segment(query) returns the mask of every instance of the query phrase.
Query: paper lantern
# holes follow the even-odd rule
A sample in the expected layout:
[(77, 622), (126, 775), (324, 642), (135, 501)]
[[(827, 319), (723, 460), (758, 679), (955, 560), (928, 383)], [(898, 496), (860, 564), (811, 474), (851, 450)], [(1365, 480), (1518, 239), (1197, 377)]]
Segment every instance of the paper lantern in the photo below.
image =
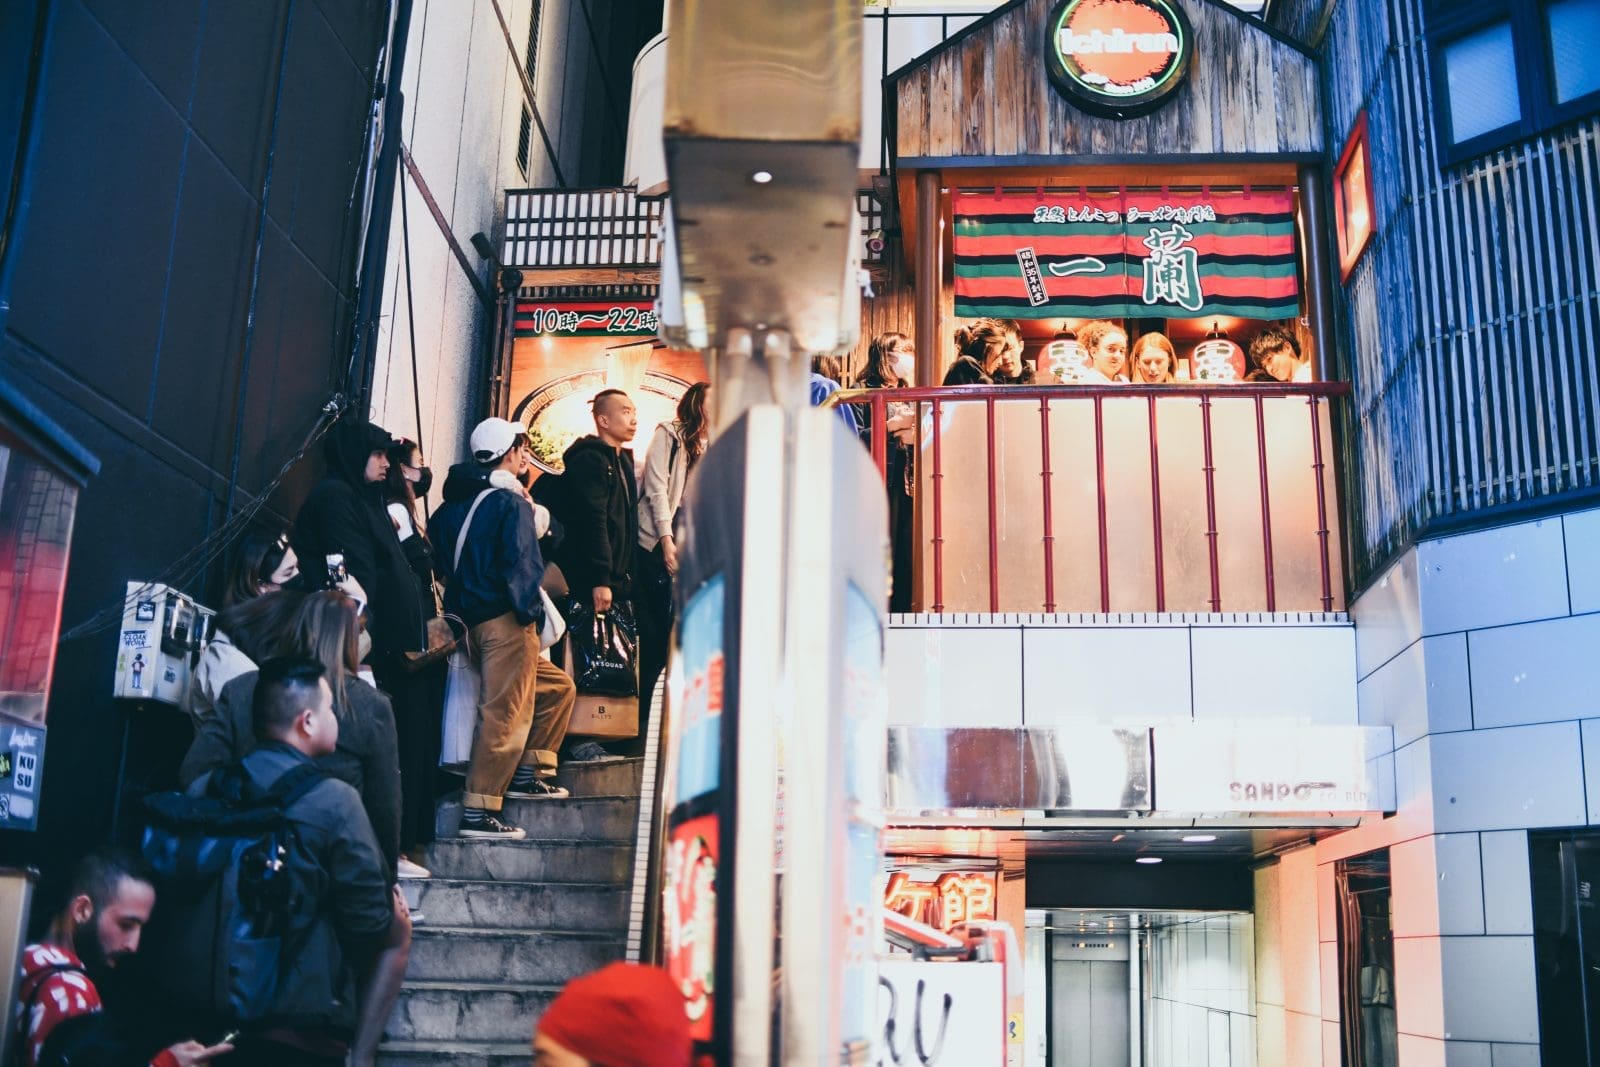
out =
[(1245, 376), (1245, 355), (1243, 349), (1233, 341), (1215, 323), (1204, 341), (1197, 345), (1191, 357), (1190, 366), (1190, 380), (1208, 382), (1242, 381)]
[(1090, 366), (1075, 333), (1068, 331), (1062, 331), (1046, 346), (1045, 353), (1050, 370), (1060, 382), (1067, 384), (1082, 381)]

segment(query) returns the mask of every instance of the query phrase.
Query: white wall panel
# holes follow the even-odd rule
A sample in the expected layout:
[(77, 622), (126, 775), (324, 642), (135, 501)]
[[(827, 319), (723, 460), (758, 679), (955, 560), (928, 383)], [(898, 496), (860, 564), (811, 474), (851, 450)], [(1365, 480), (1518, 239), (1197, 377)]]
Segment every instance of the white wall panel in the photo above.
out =
[(1471, 656), (1471, 682), (1474, 722), (1479, 728), (1600, 716), (1600, 626), (1600, 614), (1547, 620), (1474, 632), (1468, 636)]
[(1409, 549), (1351, 605), (1350, 614), (1355, 624), (1357, 665), (1360, 677), (1364, 678), (1423, 636), (1417, 574), (1417, 558), (1415, 549)]
[(1486, 933), (1531, 935), (1533, 931), (1528, 839), (1525, 831), (1515, 830), (1479, 834), (1480, 844)]
[(1199, 720), (1264, 717), (1324, 725), (1356, 725), (1354, 632), (1346, 627), (1283, 627), (1196, 627), (1193, 631), (1194, 716)]
[[(1454, 1040), (1532, 1042), (1538, 1041), (1538, 1012), (1532, 937), (1445, 937), (1441, 942), (1446, 1034)], [(1403, 987), (1397, 983), (1397, 996), (1403, 998)]]
[[(1466, 634), (1451, 634), (1421, 639), (1360, 681), (1357, 692), (1360, 721), (1364, 725), (1393, 725), (1396, 745), (1401, 746), (1427, 734), (1473, 728)], [(1359, 629), (1356, 641), (1360, 645)]]
[(1437, 735), (1431, 738), (1434, 781), (1434, 824), (1440, 832), (1510, 829), (1520, 827), (1560, 826), (1584, 823), (1587, 815), (1579, 731), (1576, 722)]
[(1107, 628), (1029, 628), (1022, 631), (1025, 663), (1024, 694), (1027, 725), (1045, 725), (1078, 718), (1151, 724), (1170, 719), (1186, 720), (1192, 715), (1189, 654), (1190, 631), (1185, 627)]
[(1574, 614), (1600, 611), (1600, 508), (1566, 515), (1562, 520), (1564, 528), (1571, 609)]
[[(889, 721), (893, 724), (942, 725), (1022, 725), (1022, 632), (1016, 628), (977, 628), (969, 629), (892, 627), (887, 634), (885, 654), (890, 696)], [(1066, 678), (1056, 683), (1064, 687), (1072, 683)]]
[(1502, 527), (1421, 543), (1417, 548), (1420, 597), (1424, 634), (1435, 634), (1550, 618), (1567, 614), (1568, 604), (1562, 524), (1559, 518)]

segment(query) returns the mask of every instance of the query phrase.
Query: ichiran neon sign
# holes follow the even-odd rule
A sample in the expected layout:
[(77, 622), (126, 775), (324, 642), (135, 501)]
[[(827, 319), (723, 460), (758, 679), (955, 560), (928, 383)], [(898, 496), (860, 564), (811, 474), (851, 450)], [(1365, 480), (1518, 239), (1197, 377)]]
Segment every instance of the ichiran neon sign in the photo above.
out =
[(1175, 0), (1061, 0), (1054, 7), (1047, 25), (1049, 37), (1046, 50), (1051, 78), (1056, 87), (1077, 106), (1092, 113), (1119, 118), (1143, 114), (1161, 105), (1183, 82), (1193, 51), (1193, 31)]

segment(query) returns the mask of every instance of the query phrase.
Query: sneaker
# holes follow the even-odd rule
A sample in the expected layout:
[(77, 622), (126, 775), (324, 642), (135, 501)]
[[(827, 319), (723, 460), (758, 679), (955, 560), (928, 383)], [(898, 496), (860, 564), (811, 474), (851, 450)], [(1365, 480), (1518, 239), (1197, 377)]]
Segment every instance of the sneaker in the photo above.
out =
[(506, 799), (562, 799), (570, 796), (569, 791), (547, 779), (536, 779), (529, 784), (512, 783), (505, 794)]
[(510, 840), (523, 840), (527, 833), (521, 828), (505, 823), (498, 817), (498, 813), (479, 808), (465, 808), (460, 824), (459, 835), (463, 837), (486, 838)]
[(622, 761), (625, 757), (612, 753), (596, 741), (586, 741), (572, 747), (567, 757), (567, 761), (580, 763)]
[(402, 855), (397, 862), (397, 874), (399, 879), (425, 879), (433, 877), (430, 871)]

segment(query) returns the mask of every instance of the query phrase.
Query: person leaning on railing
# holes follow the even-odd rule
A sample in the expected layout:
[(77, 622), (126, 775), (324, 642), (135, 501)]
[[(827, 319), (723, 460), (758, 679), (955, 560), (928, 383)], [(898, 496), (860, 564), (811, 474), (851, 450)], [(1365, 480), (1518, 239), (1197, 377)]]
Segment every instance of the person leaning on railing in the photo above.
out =
[(1170, 340), (1160, 332), (1142, 334), (1134, 344), (1129, 360), (1132, 373), (1132, 379), (1135, 384), (1171, 384), (1175, 382), (1176, 353)]
[(1251, 369), (1245, 380), (1249, 382), (1274, 383), (1307, 382), (1312, 379), (1309, 364), (1301, 359), (1299, 344), (1292, 334), (1274, 327), (1269, 327), (1256, 336), (1250, 344), (1248, 353)]
[(948, 386), (1033, 384), (1035, 371), (1022, 358), (1023, 348), (1020, 325), (1014, 320), (980, 318), (957, 330), (955, 336), (957, 357), (947, 370), (942, 384)]
[(1077, 331), (1079, 343), (1082, 348), (1087, 368), (1080, 381), (1085, 384), (1125, 384), (1127, 380), (1127, 335), (1120, 326), (1108, 320), (1094, 320), (1085, 324)]

